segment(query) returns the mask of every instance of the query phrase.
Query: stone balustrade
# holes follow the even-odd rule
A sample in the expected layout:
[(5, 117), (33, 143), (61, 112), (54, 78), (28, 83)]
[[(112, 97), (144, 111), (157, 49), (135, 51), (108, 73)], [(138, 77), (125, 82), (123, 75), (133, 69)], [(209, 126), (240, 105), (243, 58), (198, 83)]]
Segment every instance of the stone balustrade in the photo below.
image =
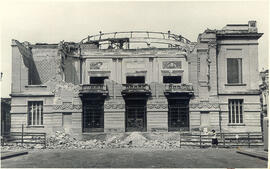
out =
[(190, 84), (166, 84), (165, 87), (165, 92), (193, 92), (193, 86)]
[(140, 83), (134, 83), (132, 84), (123, 84), (123, 90), (121, 91), (126, 92), (150, 92), (150, 86), (148, 84)]
[(106, 91), (107, 91), (107, 89), (106, 85), (102, 84), (88, 84), (86, 85), (82, 85), (82, 87), (80, 91), (80, 93), (102, 93)]

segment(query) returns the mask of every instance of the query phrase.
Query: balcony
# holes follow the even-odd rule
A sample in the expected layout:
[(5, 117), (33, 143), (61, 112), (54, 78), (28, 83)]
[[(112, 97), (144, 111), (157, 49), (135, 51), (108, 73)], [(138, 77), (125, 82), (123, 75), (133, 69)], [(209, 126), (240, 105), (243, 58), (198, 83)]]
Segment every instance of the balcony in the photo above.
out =
[(171, 84), (165, 84), (165, 95), (172, 93), (185, 93), (193, 95), (194, 89), (193, 91), (193, 86), (190, 84), (175, 84), (169, 83)]
[(82, 87), (80, 91), (80, 94), (98, 94), (107, 95), (108, 93), (107, 86), (103, 84), (88, 84), (86, 85), (82, 85)]
[(122, 95), (131, 94), (142, 94), (149, 95), (151, 92), (150, 86), (148, 84), (142, 83), (131, 83), (129, 84), (123, 84), (123, 86)]

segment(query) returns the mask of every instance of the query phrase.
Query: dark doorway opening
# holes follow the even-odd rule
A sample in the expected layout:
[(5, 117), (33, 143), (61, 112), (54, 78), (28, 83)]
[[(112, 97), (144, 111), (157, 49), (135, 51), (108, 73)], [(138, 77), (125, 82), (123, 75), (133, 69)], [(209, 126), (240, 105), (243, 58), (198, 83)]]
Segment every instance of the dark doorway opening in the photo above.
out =
[(163, 83), (181, 83), (181, 76), (163, 76)]
[(126, 111), (125, 115), (126, 127), (126, 132), (141, 131), (141, 132), (146, 131), (147, 131), (147, 126), (146, 128), (147, 123), (146, 110), (146, 100), (142, 100), (136, 99), (134, 100), (125, 100), (126, 102)]
[(104, 80), (109, 78), (107, 76), (103, 76), (101, 77), (90, 77), (90, 84), (104, 84)]
[(168, 130), (171, 131), (176, 131), (189, 130), (189, 100), (183, 99), (169, 99), (168, 102), (168, 109), (169, 107), (168, 116)]
[(103, 132), (104, 130), (104, 100), (100, 99), (94, 100), (90, 99), (92, 100), (84, 100), (83, 105), (83, 132)]
[(127, 76), (126, 78), (126, 82), (127, 84), (134, 83), (145, 83), (145, 76)]

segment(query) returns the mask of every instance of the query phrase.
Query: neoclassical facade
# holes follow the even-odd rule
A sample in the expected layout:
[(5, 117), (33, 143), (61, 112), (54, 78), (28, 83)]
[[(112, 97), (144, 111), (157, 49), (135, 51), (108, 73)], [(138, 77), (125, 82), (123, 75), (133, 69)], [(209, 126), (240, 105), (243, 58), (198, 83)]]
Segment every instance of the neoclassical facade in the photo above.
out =
[(87, 37), (78, 43), (62, 41), (58, 44), (44, 44), (40, 43), (34, 44), (12, 40), (12, 78), (11, 131), (19, 131), (23, 123), (27, 131), (34, 131), (45, 132), (49, 134), (59, 130), (64, 130), (72, 135), (80, 137), (85, 133), (131, 132), (135, 131), (148, 132), (198, 131), (205, 128), (225, 132), (232, 132), (261, 131), (260, 124), (260, 99), (258, 61), (258, 39), (263, 35), (257, 31), (256, 21), (249, 21), (248, 24), (229, 24), (220, 30), (206, 30), (198, 36), (197, 42), (192, 42), (180, 35), (170, 33), (141, 31), (103, 33)]

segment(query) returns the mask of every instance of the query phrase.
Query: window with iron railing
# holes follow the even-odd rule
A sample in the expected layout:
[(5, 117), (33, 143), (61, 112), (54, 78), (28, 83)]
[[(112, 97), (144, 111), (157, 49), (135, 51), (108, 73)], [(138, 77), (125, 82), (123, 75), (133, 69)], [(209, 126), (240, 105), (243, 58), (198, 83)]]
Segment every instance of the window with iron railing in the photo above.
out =
[(241, 99), (229, 99), (228, 109), (229, 111), (229, 123), (232, 124), (239, 124), (243, 123), (243, 100)]
[(28, 125), (30, 126), (34, 126), (43, 125), (43, 102), (41, 101), (29, 101), (28, 104)]

